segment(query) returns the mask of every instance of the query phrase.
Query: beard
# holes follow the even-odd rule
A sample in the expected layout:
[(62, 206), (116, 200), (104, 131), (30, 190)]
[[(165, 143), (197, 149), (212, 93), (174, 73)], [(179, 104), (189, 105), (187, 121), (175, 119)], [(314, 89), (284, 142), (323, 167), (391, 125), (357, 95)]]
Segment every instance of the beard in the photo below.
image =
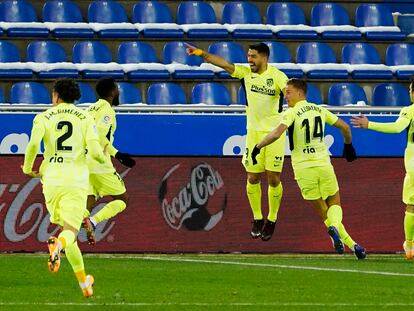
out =
[(115, 106), (119, 106), (120, 102), (119, 101), (119, 95), (117, 95), (113, 98), (112, 103), (112, 105)]

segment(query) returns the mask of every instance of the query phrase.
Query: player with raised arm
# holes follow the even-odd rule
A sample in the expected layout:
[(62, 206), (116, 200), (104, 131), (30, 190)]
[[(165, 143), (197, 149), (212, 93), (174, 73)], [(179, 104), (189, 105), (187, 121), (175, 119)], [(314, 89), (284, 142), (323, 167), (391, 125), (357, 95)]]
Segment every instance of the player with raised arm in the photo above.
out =
[[(104, 155), (99, 143), (94, 120), (88, 113), (74, 106), (74, 101), (80, 99), (80, 92), (78, 84), (72, 79), (65, 78), (57, 80), (54, 85), (52, 95), (53, 107), (37, 115), (34, 119), (30, 140), (25, 153), (23, 173), (30, 177), (41, 177), (47, 210), (50, 214), (50, 222), (60, 226), (62, 230), (57, 238), (52, 236), (48, 240), (49, 256), (48, 265), (50, 272), (58, 272), (60, 265), (60, 253), (64, 250), (67, 258), (72, 267), (83, 293), (85, 297), (93, 296), (93, 288), (94, 278), (90, 275), (86, 275), (82, 255), (77, 243), (77, 235), (81, 225), (86, 206), (87, 194), (89, 183), (89, 174), (86, 162), (85, 148), (89, 149), (89, 155), (97, 162), (104, 162)], [(44, 144), (44, 158), (37, 174), (33, 169), (33, 165), (42, 140)]]
[[(279, 124), (283, 106), (283, 91), (286, 85), (287, 77), (283, 72), (268, 64), (269, 48), (265, 43), (249, 45), (247, 56), (249, 67), (232, 64), (221, 57), (189, 45), (187, 49), (188, 54), (202, 57), (207, 62), (220, 67), (227, 71), (232, 77), (240, 79), (247, 98), (246, 110), (247, 122), (247, 131), (246, 146), (242, 161), (247, 173), (247, 180), (246, 191), (253, 214), (253, 226), (251, 230), (251, 237), (256, 238), (260, 237), (264, 241), (270, 240), (273, 234), (282, 197), (283, 189), (280, 177), (283, 166), (285, 147), (285, 138), (280, 139), (277, 143), (263, 149), (261, 155), (257, 157), (257, 162), (251, 162), (251, 153), (254, 146), (274, 128), (275, 124)], [(268, 200), (269, 210), (266, 223), (264, 222), (261, 205), (261, 174), (266, 172), (268, 184)]]
[[(404, 156), (404, 161), (406, 173), (403, 186), (403, 201), (406, 206), (404, 221), (404, 226), (405, 240), (403, 244), (403, 248), (407, 259), (412, 261), (414, 254), (414, 247), (413, 243), (414, 235), (414, 161), (414, 105), (410, 105), (409, 107), (404, 107), (401, 111), (398, 119), (394, 122), (385, 123), (369, 121), (368, 118), (362, 115), (352, 117), (351, 122), (355, 128), (363, 128), (385, 133), (399, 133), (406, 129), (407, 133), (407, 143)], [(414, 79), (412, 79), (409, 88), (411, 102), (414, 103)]]
[(114, 79), (105, 77), (98, 80), (96, 87), (96, 91), (99, 97), (98, 101), (89, 107), (88, 112), (94, 119), (96, 123), (100, 144), (105, 154), (105, 163), (100, 163), (88, 156), (88, 165), (90, 172), (90, 184), (87, 207), (87, 215), (91, 211), (98, 197), (111, 196), (113, 200), (106, 204), (102, 209), (92, 216), (84, 218), (83, 225), (86, 231), (89, 244), (95, 244), (95, 229), (98, 223), (113, 217), (124, 210), (127, 206), (128, 200), (126, 189), (122, 178), (116, 171), (110, 157), (114, 157), (122, 164), (130, 168), (135, 165), (135, 161), (129, 154), (120, 152), (113, 146), (114, 135), (117, 126), (116, 121), (116, 114), (113, 106), (119, 106), (119, 91)]
[(325, 122), (340, 129), (345, 142), (344, 147), (344, 155), (349, 163), (357, 158), (355, 150), (352, 145), (352, 137), (350, 127), (342, 120), (325, 108), (306, 101), (307, 86), (305, 81), (298, 79), (290, 79), (286, 85), (285, 96), (289, 109), (284, 112), (282, 120), (278, 126), (259, 143), (255, 146), (252, 155), (253, 159), (260, 155), (262, 148), (271, 144), (286, 135), (284, 131), (288, 130), (292, 161), (292, 165), (295, 177), (304, 199), (312, 204), (328, 228), (328, 233), (333, 241), (335, 250), (340, 254), (344, 253), (344, 243), (353, 251), (358, 259), (364, 259), (366, 255), (365, 249), (354, 241), (347, 232), (342, 222), (342, 211), (339, 192), (339, 187), (324, 138)]

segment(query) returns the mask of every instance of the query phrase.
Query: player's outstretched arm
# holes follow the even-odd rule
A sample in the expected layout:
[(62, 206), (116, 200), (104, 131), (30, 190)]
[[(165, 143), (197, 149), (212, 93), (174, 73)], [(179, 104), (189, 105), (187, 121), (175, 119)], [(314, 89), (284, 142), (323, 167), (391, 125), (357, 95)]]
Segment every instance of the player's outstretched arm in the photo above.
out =
[(274, 142), (275, 141), (286, 131), (287, 127), (285, 124), (280, 124), (280, 125), (266, 136), (261, 142), (254, 146), (254, 147), (251, 154), (253, 164), (256, 164), (257, 162), (256, 158), (259, 153), (260, 153), (260, 149)]
[(399, 118), (394, 122), (385, 123), (369, 121), (364, 115), (354, 116), (350, 121), (354, 128), (365, 128), (376, 131), (386, 133), (400, 133), (409, 126), (411, 120), (408, 116), (406, 112), (401, 111)]
[(232, 74), (235, 70), (235, 66), (234, 64), (227, 61), (223, 58), (217, 55), (212, 54), (208, 52), (193, 46), (186, 43), (187, 48), (186, 50), (188, 55), (193, 55), (198, 56), (203, 58), (205, 62), (207, 62), (219, 67), (220, 67), (226, 71), (230, 74)]

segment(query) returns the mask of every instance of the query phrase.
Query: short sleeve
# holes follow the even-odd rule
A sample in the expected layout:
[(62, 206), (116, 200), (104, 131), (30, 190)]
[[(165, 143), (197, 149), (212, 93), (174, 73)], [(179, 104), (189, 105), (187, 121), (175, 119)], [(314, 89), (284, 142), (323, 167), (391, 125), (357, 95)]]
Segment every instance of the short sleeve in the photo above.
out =
[(325, 122), (330, 125), (331, 125), (335, 124), (338, 119), (338, 116), (328, 110), (328, 109), (322, 107), (325, 113)]
[(235, 65), (235, 69), (231, 76), (235, 78), (242, 79), (246, 76), (251, 73), (250, 67), (249, 69), (248, 67), (241, 65)]
[(280, 90), (283, 91), (285, 89), (288, 79), (288, 77), (281, 71), (277, 69), (276, 70), (276, 83)]
[(285, 111), (282, 115), (282, 118), (280, 123), (286, 125), (288, 127), (289, 127), (293, 124), (295, 116), (294, 111), (294, 109), (290, 108), (289, 109)]

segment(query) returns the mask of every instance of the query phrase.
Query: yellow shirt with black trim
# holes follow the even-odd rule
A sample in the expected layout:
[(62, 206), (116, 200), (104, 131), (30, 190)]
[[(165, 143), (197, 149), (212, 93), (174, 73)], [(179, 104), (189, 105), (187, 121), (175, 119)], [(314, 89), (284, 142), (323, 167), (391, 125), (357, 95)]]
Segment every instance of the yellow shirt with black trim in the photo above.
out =
[(85, 111), (71, 104), (62, 103), (35, 116), (31, 133), (30, 141), (25, 154), (23, 170), (26, 173), (31, 171), (42, 140), (44, 144), (44, 158), (40, 167), (39, 171), (42, 176), (42, 182), (44, 187), (51, 186), (56, 186), (75, 187), (88, 189), (89, 181), (89, 174), (86, 159), (85, 151), (88, 146), (93, 147), (91, 144), (92, 140), (98, 146), (98, 138), (95, 123), (92, 117)]
[(101, 164), (87, 156), (88, 162), (88, 166), (91, 174), (98, 174), (113, 173), (115, 170), (110, 156), (115, 156), (117, 150), (113, 147), (114, 135), (117, 126), (116, 119), (116, 114), (113, 108), (109, 102), (103, 99), (99, 99), (95, 104), (89, 106), (88, 111), (90, 115), (94, 118), (96, 125), (98, 133), (99, 141), (104, 151), (105, 157), (105, 163)]
[(247, 129), (250, 130), (270, 132), (279, 124), (282, 111), (282, 106), (279, 102), (280, 95), (286, 86), (288, 78), (283, 72), (268, 64), (266, 71), (260, 74), (252, 72), (250, 68), (242, 65), (235, 65), (235, 70), (231, 76), (235, 78), (241, 79), (242, 85), (246, 93), (246, 97), (247, 103), (246, 107)]
[(288, 126), (290, 148), (291, 150), (292, 165), (295, 170), (298, 169), (330, 165), (330, 158), (328, 149), (324, 141), (325, 123), (332, 125), (338, 120), (337, 116), (325, 108), (303, 100), (297, 103), (294, 107), (290, 108), (284, 112), (280, 123)]

